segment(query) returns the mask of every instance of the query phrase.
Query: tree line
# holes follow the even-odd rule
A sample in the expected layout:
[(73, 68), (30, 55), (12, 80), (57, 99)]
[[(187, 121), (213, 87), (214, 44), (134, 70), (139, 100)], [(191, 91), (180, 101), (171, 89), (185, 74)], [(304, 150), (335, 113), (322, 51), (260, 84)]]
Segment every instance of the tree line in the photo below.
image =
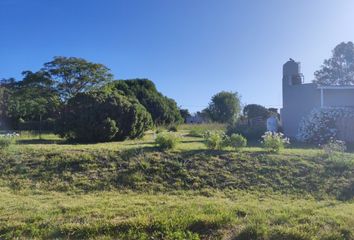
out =
[(36, 72), (24, 71), (22, 80), (4, 79), (0, 82), (0, 111), (1, 123), (3, 128), (18, 130), (49, 130), (73, 140), (90, 142), (97, 141), (119, 140), (139, 137), (154, 125), (180, 124), (183, 120), (180, 111), (175, 101), (158, 92), (153, 82), (147, 79), (119, 80), (114, 80), (113, 75), (107, 67), (101, 64), (90, 62), (81, 58), (67, 57), (55, 57), (52, 61), (44, 64), (42, 69)]

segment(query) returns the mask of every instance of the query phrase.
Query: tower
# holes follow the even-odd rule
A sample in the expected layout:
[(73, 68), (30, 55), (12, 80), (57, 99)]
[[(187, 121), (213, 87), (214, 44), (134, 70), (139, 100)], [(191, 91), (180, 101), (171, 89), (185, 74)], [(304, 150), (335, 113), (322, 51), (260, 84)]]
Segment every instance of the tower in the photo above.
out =
[(291, 57), (283, 66), (283, 75), (282, 84), (283, 92), (283, 108), (286, 108), (293, 101), (295, 96), (293, 94), (296, 87), (296, 86), (300, 87), (303, 83), (303, 79), (304, 79), (302, 72), (301, 74), (301, 67), (300, 62), (295, 62)]
[(298, 85), (303, 83), (303, 75), (301, 72), (301, 66), (300, 62), (295, 62), (291, 57), (283, 66), (283, 86), (286, 85), (290, 86), (294, 85)]
[[(307, 100), (307, 94), (308, 84), (303, 84), (303, 75), (301, 72), (301, 67), (299, 62), (295, 62), (291, 57), (283, 66), (282, 90), (283, 106), (281, 110), (281, 120), (284, 132), (287, 136), (294, 137), (297, 135), (298, 127), (300, 121), (306, 108), (306, 103), (303, 102)], [(310, 102), (308, 104), (312, 105)]]

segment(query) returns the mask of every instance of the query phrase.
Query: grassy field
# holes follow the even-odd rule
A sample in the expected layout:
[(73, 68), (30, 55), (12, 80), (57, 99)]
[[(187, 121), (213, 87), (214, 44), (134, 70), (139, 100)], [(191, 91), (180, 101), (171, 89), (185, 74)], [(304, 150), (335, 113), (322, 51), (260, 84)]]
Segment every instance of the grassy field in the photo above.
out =
[[(258, 147), (249, 147), (240, 153), (227, 149), (223, 151), (211, 151), (206, 149), (201, 138), (194, 134), (202, 130), (196, 130), (189, 126), (182, 126), (178, 132), (182, 139), (176, 150), (164, 153), (159, 151), (154, 144), (154, 134), (150, 133), (140, 140), (110, 143), (72, 145), (53, 135), (47, 134), (40, 139), (24, 134), (11, 148), (0, 154), (0, 239), (20, 238), (51, 239), (63, 238), (68, 239), (235, 239), (354, 239), (354, 154), (342, 154), (332, 158), (326, 157), (321, 150), (293, 148), (284, 150), (279, 154), (271, 154)], [(222, 130), (222, 126), (198, 126), (202, 129), (217, 128)]]

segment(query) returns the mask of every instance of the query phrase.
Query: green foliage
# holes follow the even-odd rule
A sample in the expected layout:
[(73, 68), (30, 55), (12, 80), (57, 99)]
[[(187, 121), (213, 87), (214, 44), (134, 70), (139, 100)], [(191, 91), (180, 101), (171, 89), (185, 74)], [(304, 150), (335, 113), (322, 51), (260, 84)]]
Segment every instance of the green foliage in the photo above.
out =
[[(107, 118), (92, 116), (88, 120), (98, 119), (101, 122), (96, 122), (97, 128), (109, 129), (114, 132), (115, 127), (118, 133), (126, 128), (119, 125), (136, 125), (128, 137), (137, 137), (141, 136), (141, 131), (146, 128), (139, 119), (145, 119), (148, 113), (153, 120), (155, 125), (161, 125), (165, 126), (182, 123), (183, 119), (175, 101), (165, 96), (158, 92), (153, 82), (145, 79), (139, 79), (123, 81), (116, 81), (112, 83), (113, 76), (108, 68), (101, 64), (90, 62), (84, 59), (72, 57), (55, 57), (51, 62), (45, 63), (43, 68), (39, 72), (24, 71), (22, 81), (11, 79), (0, 80), (0, 109), (1, 127), (6, 130), (8, 129), (21, 130), (33, 130), (37, 131), (46, 130), (56, 131), (70, 138), (76, 138), (69, 135), (75, 135), (75, 132), (69, 133), (72, 130), (65, 127), (69, 126), (67, 122), (70, 117), (68, 102), (79, 94), (102, 90), (109, 94), (113, 95), (118, 94), (123, 96), (131, 102), (137, 110), (131, 109), (129, 115), (135, 115), (136, 119), (126, 117), (134, 123), (122, 123), (118, 124), (116, 119), (109, 117), (112, 121), (106, 120)], [(98, 141), (107, 141), (111, 138), (112, 133), (108, 133)], [(188, 112), (180, 110), (184, 115)], [(90, 139), (98, 139), (101, 137), (93, 137)], [(121, 139), (126, 137), (121, 134)], [(56, 127), (52, 123), (56, 121)], [(150, 124), (149, 120), (146, 125)]]
[[(243, 114), (238, 122), (229, 124), (226, 132), (229, 137), (233, 134), (240, 134), (246, 138), (251, 141), (255, 140), (259, 140), (266, 131), (266, 120), (272, 113), (271, 111), (264, 107), (260, 105), (254, 104), (250, 104), (245, 106), (243, 110)], [(256, 124), (252, 121), (259, 118), (262, 122)]]
[(225, 147), (227, 146), (228, 142), (227, 136), (223, 133), (225, 132), (217, 131), (206, 131), (204, 134), (204, 142), (208, 149), (215, 150), (221, 150)]
[(36, 131), (38, 132), (40, 128), (43, 131), (51, 132), (55, 131), (57, 122), (56, 121), (56, 120), (52, 118), (48, 118), (44, 120), (40, 121), (24, 121), (21, 117), (19, 120), (18, 126), (18, 130), (23, 131)]
[(166, 125), (182, 123), (183, 119), (175, 101), (162, 95), (160, 92), (158, 92), (153, 82), (147, 79), (135, 79), (131, 80), (123, 80), (115, 81), (107, 87), (113, 89), (120, 91), (126, 95), (132, 97), (136, 98), (147, 110), (151, 115), (155, 125)]
[(47, 73), (40, 71), (35, 73), (28, 71), (23, 72), (24, 77), (22, 81), (1, 83), (2, 89), (3, 100), (1, 103), (1, 118), (8, 122), (9, 122), (9, 128), (20, 129), (19, 123), (25, 122), (38, 122), (38, 128), (30, 130), (39, 130), (40, 126), (39, 123), (46, 120), (55, 118), (62, 104), (59, 96), (54, 88), (54, 84), (50, 77)]
[(184, 122), (185, 123), (186, 123), (186, 119), (189, 117), (191, 117), (191, 115), (188, 109), (179, 109), (181, 117), (183, 118)]
[(102, 130), (101, 135), (108, 140), (109, 140), (113, 139), (116, 135), (118, 133), (119, 129), (115, 120), (110, 119), (109, 117), (102, 121), (98, 128)]
[(232, 134), (228, 139), (228, 143), (227, 145), (235, 149), (236, 150), (240, 150), (245, 147), (247, 146), (247, 139), (242, 136), (243, 135), (237, 134)]
[(12, 78), (10, 82), (10, 80), (6, 81), (7, 80), (1, 80), (0, 85), (0, 107), (1, 129), (14, 128), (10, 125), (12, 125), (12, 117), (10, 113), (9, 112), (9, 105), (12, 92), (10, 86), (12, 86), (14, 81)]
[[(336, 139), (338, 135), (339, 131), (337, 123), (341, 119), (351, 119), (352, 122), (354, 118), (354, 111), (352, 108), (344, 107), (328, 107), (324, 108), (317, 108), (313, 109), (307, 117), (302, 119), (300, 123), (298, 137), (301, 141), (314, 144), (325, 144), (333, 138)], [(347, 122), (348, 127), (352, 124)], [(346, 127), (345, 125), (340, 128)]]
[(176, 125), (171, 125), (168, 127), (168, 131), (173, 132), (177, 132), (178, 130), (178, 126)]
[(43, 71), (49, 73), (51, 77), (55, 82), (57, 89), (60, 94), (61, 98), (67, 100), (73, 97), (77, 94), (82, 92), (86, 92), (93, 89), (97, 88), (108, 82), (112, 80), (113, 76), (110, 71), (106, 66), (97, 63), (93, 63), (81, 58), (69, 57), (55, 57), (52, 61), (44, 64)]
[(13, 143), (14, 141), (11, 137), (1, 136), (0, 137), (0, 150), (5, 150), (9, 148)]
[(354, 73), (354, 44), (351, 42), (342, 42), (336, 46), (332, 52), (332, 57), (324, 61), (324, 62), (320, 70), (314, 72), (315, 78), (314, 82), (320, 85), (353, 85), (354, 83), (353, 77)]
[(135, 99), (130, 99), (117, 93), (113, 93), (102, 91), (94, 91), (96, 92), (82, 93), (77, 94), (74, 98), (70, 99), (67, 106), (67, 110), (61, 119), (62, 127), (59, 133), (64, 136), (70, 139), (81, 142), (99, 142), (115, 140), (123, 140), (130, 137), (132, 139), (142, 137), (145, 131), (152, 127), (151, 117), (144, 107), (139, 104)]
[(262, 146), (268, 151), (273, 153), (277, 153), (284, 148), (286, 144), (289, 144), (289, 139), (287, 138), (281, 133), (266, 132), (262, 137), (263, 138), (262, 142)]
[(225, 124), (215, 123), (206, 123), (204, 124), (184, 124), (179, 126), (179, 129), (183, 131), (183, 130), (188, 132), (188, 136), (195, 137), (203, 137), (204, 133), (207, 131), (225, 131)]
[(265, 125), (259, 126), (251, 126), (245, 125), (239, 122), (236, 123), (227, 125), (226, 135), (230, 136), (233, 134), (239, 134), (243, 136), (250, 141), (255, 140), (260, 140), (262, 136), (266, 131), (266, 129)]
[(246, 105), (243, 110), (243, 116), (247, 118), (248, 119), (257, 118), (255, 117), (260, 117), (264, 119), (268, 118), (270, 115), (270, 111), (266, 108), (263, 106), (256, 104), (248, 104), (250, 105)]
[(204, 142), (208, 149), (215, 150), (221, 150), (225, 148), (226, 147), (231, 147), (236, 150), (240, 150), (245, 147), (246, 147), (247, 143), (247, 141), (242, 135), (236, 134), (232, 134), (230, 137), (226, 135), (223, 131), (205, 131), (203, 135), (204, 139)]
[(194, 128), (192, 128), (189, 132), (189, 136), (194, 137), (203, 137), (206, 131), (205, 129), (196, 127)]
[(331, 159), (336, 158), (334, 157), (338, 154), (343, 154), (346, 150), (346, 145), (344, 141), (333, 139), (335, 138), (331, 138), (327, 143), (321, 146), (324, 151), (325, 155)]
[(225, 123), (232, 123), (236, 122), (236, 121), (239, 116), (241, 109), (240, 102), (240, 98), (237, 92), (229, 92), (223, 91), (219, 93), (218, 93), (212, 97), (211, 102), (206, 110), (212, 120), (216, 122)]
[(162, 150), (164, 151), (168, 150), (172, 150), (176, 148), (177, 145), (180, 140), (179, 137), (172, 133), (161, 133), (159, 134), (158, 134), (155, 140), (155, 144)]

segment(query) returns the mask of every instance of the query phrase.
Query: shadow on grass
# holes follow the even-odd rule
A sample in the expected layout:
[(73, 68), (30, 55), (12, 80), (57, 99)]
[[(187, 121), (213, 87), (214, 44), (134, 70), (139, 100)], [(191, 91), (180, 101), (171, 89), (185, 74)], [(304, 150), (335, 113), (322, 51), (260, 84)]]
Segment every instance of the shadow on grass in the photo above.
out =
[(71, 144), (63, 140), (57, 140), (41, 139), (19, 139), (21, 140), (17, 140), (16, 143), (21, 145), (38, 144)]
[(144, 145), (152, 145), (156, 143), (152, 141), (144, 142), (145, 141), (139, 142), (127, 142), (121, 141), (123, 142), (119, 142), (123, 144), (122, 145), (128, 146), (132, 146), (137, 145), (135, 146)]
[(177, 155), (184, 158), (186, 157), (190, 157), (195, 155), (214, 156), (218, 156), (235, 152), (236, 151), (224, 150), (217, 150), (201, 149), (181, 150), (183, 151), (173, 150), (164, 150), (155, 145), (150, 145), (152, 146), (138, 146), (133, 148), (125, 149), (120, 152), (123, 156), (129, 156), (136, 155), (144, 153), (161, 153), (169, 155)]
[(199, 140), (185, 140), (179, 141), (182, 143), (202, 143), (205, 141), (201, 139)]

